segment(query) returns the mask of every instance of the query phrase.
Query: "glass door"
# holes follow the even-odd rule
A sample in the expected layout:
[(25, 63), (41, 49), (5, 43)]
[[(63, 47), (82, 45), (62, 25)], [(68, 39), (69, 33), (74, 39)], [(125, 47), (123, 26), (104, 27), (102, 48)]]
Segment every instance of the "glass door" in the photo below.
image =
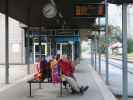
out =
[(34, 64), (36, 61), (36, 59), (42, 56), (47, 56), (47, 43), (41, 43), (41, 47), (40, 48), (39, 43), (34, 43), (34, 52), (33, 50), (34, 54)]
[(69, 58), (70, 56), (73, 61), (74, 59), (74, 48), (73, 44), (65, 43), (58, 43), (56, 46), (57, 55), (58, 54), (60, 54), (60, 56), (65, 55), (69, 56)]

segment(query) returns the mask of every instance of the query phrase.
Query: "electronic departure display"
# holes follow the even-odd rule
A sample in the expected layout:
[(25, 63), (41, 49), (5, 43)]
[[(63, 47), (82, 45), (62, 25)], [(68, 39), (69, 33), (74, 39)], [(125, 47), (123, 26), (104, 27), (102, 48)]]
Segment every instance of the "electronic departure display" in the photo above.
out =
[(105, 15), (105, 5), (103, 4), (78, 4), (74, 5), (74, 16), (77, 17), (104, 17)]

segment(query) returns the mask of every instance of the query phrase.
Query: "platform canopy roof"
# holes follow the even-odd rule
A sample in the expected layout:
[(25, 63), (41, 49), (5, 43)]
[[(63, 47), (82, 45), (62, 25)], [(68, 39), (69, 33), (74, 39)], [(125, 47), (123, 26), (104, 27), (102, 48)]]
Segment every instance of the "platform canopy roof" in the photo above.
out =
[(107, 0), (111, 3), (116, 4), (128, 3), (126, 4), (133, 3), (133, 0)]
[[(76, 17), (74, 16), (75, 10), (74, 11), (76, 5), (92, 4), (100, 4), (98, 3), (104, 4), (104, 0), (0, 0), (0, 12), (2, 13), (6, 13), (6, 1), (8, 1), (8, 15), (13, 18), (20, 21), (21, 22), (27, 25), (34, 27), (42, 27), (42, 26), (46, 28), (47, 29), (54, 29), (61, 28), (64, 24), (64, 27), (69, 28), (89, 28), (89, 27), (94, 25), (95, 18), (99, 16), (88, 17), (90, 18), (84, 16), (80, 16)], [(56, 7), (58, 12), (57, 16), (53, 18), (47, 18), (43, 15), (42, 10), (44, 6), (45, 5), (52, 2), (54, 1)], [(122, 0), (109, 0), (109, 2), (116, 3), (120, 3), (118, 2)], [(97, 6), (94, 12), (99, 12), (97, 11), (101, 8), (98, 9), (99, 6)], [(132, 2), (132, 0), (124, 0), (127, 1)], [(92, 6), (90, 5), (91, 8), (95, 8)], [(89, 12), (90, 14), (93, 12)], [(84, 7), (83, 8), (84, 10)]]

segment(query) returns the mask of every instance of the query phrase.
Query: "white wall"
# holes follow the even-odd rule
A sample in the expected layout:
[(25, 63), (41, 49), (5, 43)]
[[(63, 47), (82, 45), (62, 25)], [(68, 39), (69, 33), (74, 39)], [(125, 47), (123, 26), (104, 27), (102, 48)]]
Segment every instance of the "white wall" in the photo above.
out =
[[(24, 30), (20, 28), (19, 23), (19, 22), (11, 18), (9, 18), (9, 62), (12, 63), (25, 63), (25, 55), (24, 40)], [(5, 57), (5, 18), (3, 14), (0, 14), (0, 64), (3, 63), (4, 63)]]
[(4, 15), (0, 13), (0, 64), (2, 62), (3, 63), (5, 59), (5, 44), (4, 46), (5, 40), (5, 19)]

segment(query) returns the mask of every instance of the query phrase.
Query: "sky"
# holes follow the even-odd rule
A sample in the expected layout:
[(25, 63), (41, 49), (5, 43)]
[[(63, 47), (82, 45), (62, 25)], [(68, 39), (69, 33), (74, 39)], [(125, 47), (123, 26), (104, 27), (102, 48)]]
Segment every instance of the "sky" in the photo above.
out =
[[(122, 28), (122, 13), (121, 6), (117, 6), (117, 5), (110, 4), (109, 7), (109, 24), (111, 25), (118, 26)], [(129, 5), (127, 9), (127, 19), (128, 27), (127, 25), (128, 31), (128, 37), (133, 37), (133, 5)]]
[(109, 24), (116, 26), (120, 26), (121, 28), (121, 19), (122, 21), (121, 16), (121, 7), (119, 6), (115, 6), (117, 5), (110, 4), (109, 7), (109, 13), (108, 11), (109, 15)]

